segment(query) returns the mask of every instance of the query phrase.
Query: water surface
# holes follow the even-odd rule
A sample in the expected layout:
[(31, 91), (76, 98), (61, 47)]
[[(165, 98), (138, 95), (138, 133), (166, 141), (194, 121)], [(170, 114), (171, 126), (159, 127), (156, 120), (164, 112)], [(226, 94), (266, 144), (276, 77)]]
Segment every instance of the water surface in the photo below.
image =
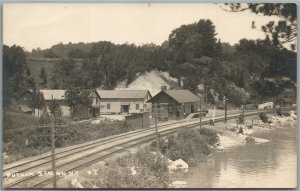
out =
[(292, 188), (296, 187), (297, 179), (297, 142), (296, 121), (287, 122), (280, 127), (272, 130), (260, 130), (254, 133), (253, 136), (270, 140), (270, 142), (258, 145), (256, 144), (247, 144), (240, 146), (236, 146), (223, 151), (217, 151), (209, 158), (207, 162), (201, 162), (195, 167), (190, 168), (190, 174), (186, 179), (187, 183), (187, 187), (192, 188)]

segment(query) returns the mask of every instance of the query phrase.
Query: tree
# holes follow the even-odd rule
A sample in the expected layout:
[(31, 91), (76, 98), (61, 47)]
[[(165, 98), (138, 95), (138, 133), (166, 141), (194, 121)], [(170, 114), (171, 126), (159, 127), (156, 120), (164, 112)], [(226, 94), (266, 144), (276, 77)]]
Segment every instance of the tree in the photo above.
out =
[(83, 89), (71, 87), (66, 90), (65, 96), (67, 103), (70, 107), (71, 109), (71, 113), (73, 117), (74, 115), (74, 109), (75, 109), (77, 105), (81, 105), (90, 106), (92, 102), (91, 95), (91, 90), (85, 89)]
[(82, 51), (84, 50), (78, 49), (71, 49), (69, 53), (68, 52), (68, 56), (71, 58), (78, 59), (83, 59), (87, 57), (87, 52)]
[(44, 67), (42, 67), (40, 74), (40, 78), (43, 80), (41, 84), (43, 85), (47, 84), (47, 75), (46, 71)]
[[(188, 88), (192, 91), (196, 91), (198, 83), (203, 83), (208, 77), (208, 72), (212, 71), (212, 67), (216, 68), (213, 64), (217, 62), (211, 61), (217, 58), (221, 57), (221, 43), (216, 38), (216, 34), (215, 27), (211, 21), (202, 19), (195, 23), (191, 24), (182, 26), (172, 31), (172, 32), (169, 36), (169, 45), (172, 52), (171, 53), (170, 67), (172, 67), (171, 75), (181, 79), (181, 77), (185, 77), (185, 88)], [(217, 71), (213, 71), (214, 73)]]
[(33, 89), (32, 93), (31, 94), (30, 101), (29, 99), (30, 103), (30, 106), (35, 109), (38, 109), (38, 116), (41, 116), (39, 115), (40, 110), (41, 110), (45, 107), (45, 103), (43, 93), (36, 89)]
[(52, 100), (49, 104), (49, 109), (52, 115), (52, 116), (57, 117), (61, 117), (62, 113), (60, 106), (60, 105), (59, 101), (55, 100)]
[(54, 52), (52, 49), (48, 49), (44, 51), (44, 58), (58, 58), (58, 57)]
[(5, 45), (3, 47), (3, 106), (5, 107), (9, 105), (11, 101), (11, 100), (16, 99), (26, 90), (28, 82), (28, 66), (26, 62), (26, 58), (24, 50), (21, 47), (14, 45), (10, 47)]
[[(266, 35), (272, 38), (274, 45), (280, 48), (285, 47), (282, 45), (289, 43), (293, 51), (295, 48), (295, 42), (297, 38), (297, 5), (294, 3), (242, 3), (244, 4), (238, 3), (225, 3), (225, 10), (237, 12), (248, 10), (256, 14), (267, 16), (277, 16), (281, 19), (276, 23), (275, 21), (271, 21), (262, 26), (261, 27), (262, 31), (266, 33)], [(256, 28), (254, 21), (252, 23), (252, 28)]]

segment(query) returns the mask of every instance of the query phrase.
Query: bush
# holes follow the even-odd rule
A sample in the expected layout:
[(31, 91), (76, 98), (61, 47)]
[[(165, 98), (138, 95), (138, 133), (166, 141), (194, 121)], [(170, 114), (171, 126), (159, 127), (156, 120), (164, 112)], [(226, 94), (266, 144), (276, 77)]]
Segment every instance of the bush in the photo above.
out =
[(219, 143), (219, 138), (216, 131), (211, 129), (204, 128), (200, 128), (199, 131), (200, 134), (206, 136), (208, 141), (209, 146), (210, 145), (213, 145), (217, 143), (218, 141)]
[[(6, 152), (12, 155), (12, 157), (20, 159), (25, 157), (32, 156), (46, 152), (50, 150), (51, 146), (51, 127), (49, 123), (50, 119), (48, 115), (43, 116), (45, 117), (41, 117), (41, 123), (48, 126), (44, 126), (38, 127), (38, 126), (21, 129), (15, 129), (4, 131), (4, 136), (5, 152)], [(128, 132), (133, 129), (124, 121), (118, 121), (106, 120), (98, 124), (91, 124), (90, 122), (77, 124), (69, 124), (66, 126), (56, 127), (56, 134), (58, 135), (55, 144), (57, 148), (68, 146), (94, 140), (100, 138), (112, 135)], [(55, 120), (56, 124), (68, 124), (63, 119), (61, 120)], [(28, 145), (25, 144), (28, 139)]]
[(244, 122), (244, 115), (242, 114), (240, 114), (238, 119), (238, 123), (241, 124), (245, 123)]
[[(197, 161), (201, 159), (211, 153), (211, 149), (208, 145), (214, 144), (218, 138), (216, 132), (209, 129), (201, 128), (205, 130), (180, 129), (177, 134), (169, 135), (166, 142), (160, 139), (159, 144), (159, 148), (161, 153), (165, 155), (172, 160), (182, 159), (191, 165), (195, 165)], [(152, 150), (156, 150), (156, 142), (154, 141), (151, 145)]]
[(27, 114), (19, 112), (5, 112), (3, 118), (3, 128), (4, 130), (20, 128), (27, 127), (33, 127), (37, 125), (38, 125), (38, 118), (29, 114)]
[[(134, 154), (129, 154), (108, 163), (105, 168), (100, 169), (99, 177), (95, 183), (97, 187), (104, 188), (160, 188), (167, 187), (169, 183), (168, 162), (164, 156), (159, 153), (153, 154), (149, 148), (139, 150)], [(131, 168), (134, 167), (134, 170), (138, 173), (135, 175), (131, 175)]]
[(281, 117), (282, 117), (282, 113), (280, 108), (277, 108), (276, 110), (276, 114)]
[(250, 136), (247, 136), (245, 139), (246, 143), (255, 143), (256, 142), (254, 138)]
[(260, 113), (259, 118), (260, 116), (260, 118), (264, 123), (268, 123), (269, 122), (268, 117), (265, 113)]

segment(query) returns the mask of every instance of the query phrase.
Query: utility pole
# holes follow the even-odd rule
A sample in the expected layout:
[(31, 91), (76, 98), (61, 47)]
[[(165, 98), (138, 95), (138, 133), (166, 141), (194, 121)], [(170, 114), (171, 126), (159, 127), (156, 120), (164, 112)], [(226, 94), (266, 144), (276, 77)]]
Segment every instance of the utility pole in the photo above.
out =
[(202, 108), (202, 104), (201, 95), (200, 97), (200, 107), (199, 105), (200, 109), (199, 117), (200, 119), (200, 129), (202, 125), (202, 111), (201, 106)]
[(156, 150), (158, 153), (159, 148), (158, 141), (158, 133), (157, 118), (157, 103), (154, 104), (155, 108), (155, 123), (156, 137)]
[(224, 102), (225, 116), (225, 123), (227, 123), (227, 100), (225, 95), (224, 98)]
[(242, 116), (244, 120), (244, 114), (245, 106), (245, 102), (242, 106)]
[(214, 124), (215, 118), (215, 107), (214, 105), (213, 116), (213, 118), (212, 119)]
[[(206, 109), (205, 107), (206, 111), (208, 107), (207, 106), (207, 88), (205, 88), (205, 105)], [(208, 87), (208, 86), (207, 85), (207, 87)]]
[[(55, 155), (55, 126), (54, 113), (52, 113), (52, 117), (51, 134), (51, 148), (52, 164), (53, 180), (53, 188), (56, 188), (57, 187), (56, 180), (56, 172)], [(52, 95), (52, 99), (53, 101), (53, 97)]]

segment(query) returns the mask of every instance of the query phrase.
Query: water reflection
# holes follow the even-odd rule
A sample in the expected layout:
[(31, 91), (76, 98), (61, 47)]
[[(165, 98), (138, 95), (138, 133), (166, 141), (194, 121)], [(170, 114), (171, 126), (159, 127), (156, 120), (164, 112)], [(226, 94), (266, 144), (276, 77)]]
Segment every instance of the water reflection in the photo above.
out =
[(187, 186), (191, 188), (291, 188), (296, 187), (297, 177), (296, 130), (296, 122), (289, 123), (284, 124), (283, 128), (277, 128), (274, 130), (263, 130), (255, 133), (254, 136), (271, 140), (270, 142), (259, 145), (254, 145), (250, 144), (242, 146), (237, 146), (225, 151), (217, 152), (205, 162), (200, 163), (197, 167), (190, 169), (191, 175), (187, 179)]

